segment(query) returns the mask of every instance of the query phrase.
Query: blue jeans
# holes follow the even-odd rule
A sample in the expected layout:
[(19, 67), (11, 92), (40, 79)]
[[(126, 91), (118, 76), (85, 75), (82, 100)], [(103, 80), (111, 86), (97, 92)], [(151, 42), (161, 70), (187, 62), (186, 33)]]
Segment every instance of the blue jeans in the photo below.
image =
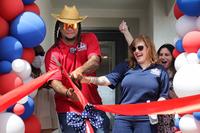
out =
[(157, 125), (151, 125), (149, 121), (148, 120), (146, 121), (130, 121), (122, 119), (115, 119), (114, 124), (114, 125), (112, 133), (157, 133)]
[[(66, 113), (58, 113), (58, 116), (61, 129), (62, 133), (76, 133), (76, 132), (72, 127), (67, 125)], [(94, 127), (93, 128), (95, 133), (109, 133), (110, 129), (109, 131), (110, 125), (110, 121), (105, 112), (101, 111), (99, 111), (101, 116), (104, 120), (103, 122), (103, 126), (102, 128), (98, 128), (98, 129)]]

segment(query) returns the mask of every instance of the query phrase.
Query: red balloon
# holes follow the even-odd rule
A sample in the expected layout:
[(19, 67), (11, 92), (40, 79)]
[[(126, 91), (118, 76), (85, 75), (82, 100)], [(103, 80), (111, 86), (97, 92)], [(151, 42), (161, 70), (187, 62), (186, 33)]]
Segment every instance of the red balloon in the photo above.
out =
[(8, 25), (7, 21), (5, 21), (0, 15), (0, 38), (2, 38), (8, 35), (9, 31), (9, 23)]
[(24, 48), (23, 51), (22, 57), (21, 58), (27, 61), (31, 64), (33, 61), (35, 57), (35, 53), (33, 48)]
[(24, 7), (24, 11), (28, 11), (33, 12), (39, 15), (40, 15), (40, 10), (38, 6), (36, 5), (38, 4), (32, 3), (34, 4), (25, 5)]
[(175, 3), (174, 8), (173, 12), (174, 10), (174, 17), (175, 15), (176, 19), (178, 19), (185, 14), (183, 13), (182, 13), (180, 9), (177, 4), (178, 3)]
[[(58, 71), (59, 70), (52, 70), (54, 71), (50, 71), (44, 74), (37, 78), (32, 80), (29, 82), (14, 89), (5, 94), (0, 97), (0, 112), (4, 111), (6, 109), (10, 106), (14, 104), (22, 98), (28, 95), (48, 81), (48, 80), (54, 73)], [(1, 87), (0, 90), (1, 92)], [(0, 80), (1, 82), (1, 78)]]
[(9, 21), (13, 20), (13, 19), (24, 11), (24, 6), (22, 0), (0, 0), (0, 16), (2, 16), (5, 20)]
[(174, 49), (172, 53), (173, 57), (175, 58), (181, 53), (175, 49)]
[(191, 31), (193, 32), (188, 32), (183, 38), (183, 46), (184, 50), (188, 53), (197, 53), (198, 49), (199, 51), (200, 45), (200, 31)]
[(1, 84), (0, 89), (0, 94), (2, 94), (2, 95), (22, 85), (23, 83), (22, 79), (19, 77), (13, 72), (10, 73), (1, 75), (0, 76), (0, 86)]
[(24, 120), (25, 128), (25, 133), (40, 133), (41, 131), (41, 126), (40, 122), (36, 116), (34, 115), (31, 116), (27, 119)]
[(20, 104), (17, 103), (14, 107), (13, 110), (14, 113), (18, 115), (20, 115), (24, 113), (25, 109), (24, 105)]

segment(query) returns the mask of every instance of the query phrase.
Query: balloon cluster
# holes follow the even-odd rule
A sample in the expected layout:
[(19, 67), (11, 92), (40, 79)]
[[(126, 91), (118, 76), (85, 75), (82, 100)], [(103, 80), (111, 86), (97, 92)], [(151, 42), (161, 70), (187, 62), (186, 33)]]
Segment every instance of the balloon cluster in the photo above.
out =
[[(0, 82), (1, 86), (0, 91), (0, 96), (32, 80), (31, 75), (31, 64), (35, 57), (34, 47), (38, 46), (44, 40), (46, 33), (46, 28), (44, 22), (40, 16), (40, 12), (39, 7), (35, 4), (35, 0), (0, 0)], [(41, 128), (39, 120), (33, 115), (34, 108), (34, 104), (33, 97), (37, 94), (37, 90), (31, 94), (23, 98), (15, 104), (8, 108), (6, 112), (0, 113), (0, 132), (5, 133), (17, 133), (30, 132), (39, 133)]]
[[(175, 92), (179, 98), (180, 97), (191, 96), (191, 95), (200, 94), (200, 81), (199, 83), (200, 75), (200, 21), (200, 0), (176, 0), (176, 2), (174, 8), (174, 15), (177, 19), (176, 24), (176, 31), (179, 38), (175, 43), (175, 48), (177, 48), (173, 51), (173, 55), (176, 59), (175, 60), (175, 68), (177, 72), (176, 73), (174, 77), (173, 84)], [(194, 112), (192, 116), (192, 114), (188, 114), (184, 115), (180, 118), (181, 117), (175, 117), (175, 123), (176, 127), (180, 129), (183, 133), (199, 133), (200, 131), (200, 113), (198, 112)]]

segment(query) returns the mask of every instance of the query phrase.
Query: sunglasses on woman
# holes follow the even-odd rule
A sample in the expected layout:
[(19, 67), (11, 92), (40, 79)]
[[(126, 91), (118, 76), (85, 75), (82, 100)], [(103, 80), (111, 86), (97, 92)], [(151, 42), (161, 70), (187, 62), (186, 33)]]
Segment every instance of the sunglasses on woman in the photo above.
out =
[(134, 52), (135, 52), (137, 48), (140, 52), (141, 51), (144, 49), (144, 46), (140, 46), (134, 47), (134, 46), (130, 49)]
[(66, 30), (70, 28), (73, 29), (77, 29), (77, 24), (70, 24), (64, 23), (62, 26), (63, 29)]

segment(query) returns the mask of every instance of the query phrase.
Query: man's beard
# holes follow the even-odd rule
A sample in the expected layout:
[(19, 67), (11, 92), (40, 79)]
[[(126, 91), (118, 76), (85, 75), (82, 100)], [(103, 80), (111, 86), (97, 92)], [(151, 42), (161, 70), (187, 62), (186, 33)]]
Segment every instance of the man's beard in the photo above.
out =
[(69, 38), (65, 36), (65, 40), (67, 41), (71, 41), (69, 42), (75, 41), (76, 37), (70, 38)]

